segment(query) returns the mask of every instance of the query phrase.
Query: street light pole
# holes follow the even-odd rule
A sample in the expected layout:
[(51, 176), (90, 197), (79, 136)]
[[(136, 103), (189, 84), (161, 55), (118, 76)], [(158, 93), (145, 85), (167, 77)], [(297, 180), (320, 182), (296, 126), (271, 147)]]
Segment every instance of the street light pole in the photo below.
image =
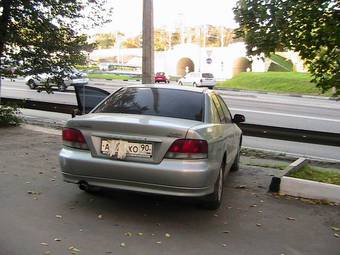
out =
[(143, 52), (142, 75), (142, 84), (154, 84), (154, 37), (153, 14), (153, 0), (143, 0)]

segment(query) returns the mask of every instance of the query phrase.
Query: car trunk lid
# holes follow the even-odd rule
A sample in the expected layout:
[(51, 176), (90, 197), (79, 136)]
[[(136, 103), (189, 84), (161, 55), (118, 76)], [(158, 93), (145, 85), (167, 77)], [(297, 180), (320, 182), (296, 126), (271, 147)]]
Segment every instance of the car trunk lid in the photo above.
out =
[(130, 143), (126, 146), (138, 146), (141, 151), (140, 146), (145, 145), (152, 146), (152, 154), (151, 156), (146, 153), (137, 155), (128, 153), (122, 160), (140, 162), (157, 163), (161, 162), (172, 143), (177, 139), (185, 138), (188, 130), (192, 127), (203, 123), (198, 121), (166, 117), (131, 114), (95, 113), (75, 118), (69, 121), (67, 127), (74, 128), (80, 130), (84, 135), (90, 149), (93, 157), (98, 157), (116, 160), (118, 155), (111, 156), (103, 153), (104, 145), (111, 142), (110, 146), (114, 146), (111, 141), (122, 141)]

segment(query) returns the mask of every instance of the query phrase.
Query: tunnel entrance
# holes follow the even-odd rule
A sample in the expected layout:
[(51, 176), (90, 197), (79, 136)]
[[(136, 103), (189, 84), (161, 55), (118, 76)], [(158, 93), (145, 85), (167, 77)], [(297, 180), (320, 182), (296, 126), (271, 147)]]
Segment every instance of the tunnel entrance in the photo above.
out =
[(186, 67), (188, 67), (188, 71), (190, 72), (194, 72), (195, 67), (193, 61), (189, 58), (183, 58), (179, 60), (177, 64), (177, 75), (182, 76), (184, 76), (186, 73)]
[(248, 59), (244, 57), (239, 57), (241, 58), (236, 59), (233, 64), (233, 76), (234, 76), (242, 72), (246, 72), (248, 68), (251, 72), (251, 63)]

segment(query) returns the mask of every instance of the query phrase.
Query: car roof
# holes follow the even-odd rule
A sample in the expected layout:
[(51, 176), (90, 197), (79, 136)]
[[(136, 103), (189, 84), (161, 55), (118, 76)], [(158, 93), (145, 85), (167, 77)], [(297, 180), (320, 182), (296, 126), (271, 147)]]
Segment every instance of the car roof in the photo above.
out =
[(133, 85), (125, 87), (127, 88), (155, 88), (164, 89), (162, 88), (177, 90), (189, 91), (203, 93), (208, 94), (212, 93), (210, 92), (212, 91), (207, 88), (189, 87), (190, 86), (175, 85), (171, 84), (171, 85), (146, 84), (142, 84), (140, 85)]

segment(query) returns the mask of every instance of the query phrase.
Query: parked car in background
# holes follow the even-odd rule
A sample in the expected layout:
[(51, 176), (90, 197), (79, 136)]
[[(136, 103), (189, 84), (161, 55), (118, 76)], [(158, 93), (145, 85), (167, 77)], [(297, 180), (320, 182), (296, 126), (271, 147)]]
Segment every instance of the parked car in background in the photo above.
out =
[(157, 72), (155, 75), (155, 83), (170, 83), (170, 77), (163, 72)]
[(205, 73), (195, 72), (191, 72), (187, 74), (182, 78), (178, 81), (179, 86), (180, 85), (188, 85), (196, 87), (207, 87), (211, 89), (216, 85), (216, 81), (212, 73)]
[[(88, 84), (89, 79), (87, 78), (87, 74), (83, 72), (81, 72), (74, 68), (71, 72), (67, 73), (66, 72), (66, 76), (63, 80), (62, 84), (56, 84), (52, 82), (50, 85), (53, 87), (57, 87), (59, 91), (66, 91), (69, 86), (80, 85), (84, 85)], [(40, 86), (43, 86), (49, 78), (52, 79), (54, 74), (50, 74), (44, 73), (38, 75), (25, 77), (25, 83), (32, 89), (34, 89)]]
[(174, 86), (146, 85), (137, 85), (122, 88), (107, 97), (88, 114), (74, 118), (68, 121), (63, 131), (63, 148), (59, 155), (59, 159), (64, 180), (71, 183), (78, 184), (80, 189), (90, 192), (93, 187), (102, 187), (176, 196), (199, 197), (205, 206), (210, 209), (216, 209), (221, 205), (224, 180), (230, 170), (236, 171), (239, 167), (239, 160), (242, 141), (242, 131), (236, 124), (245, 120), (244, 115), (236, 115), (232, 117), (227, 106), (221, 97), (213, 91), (205, 89)]

